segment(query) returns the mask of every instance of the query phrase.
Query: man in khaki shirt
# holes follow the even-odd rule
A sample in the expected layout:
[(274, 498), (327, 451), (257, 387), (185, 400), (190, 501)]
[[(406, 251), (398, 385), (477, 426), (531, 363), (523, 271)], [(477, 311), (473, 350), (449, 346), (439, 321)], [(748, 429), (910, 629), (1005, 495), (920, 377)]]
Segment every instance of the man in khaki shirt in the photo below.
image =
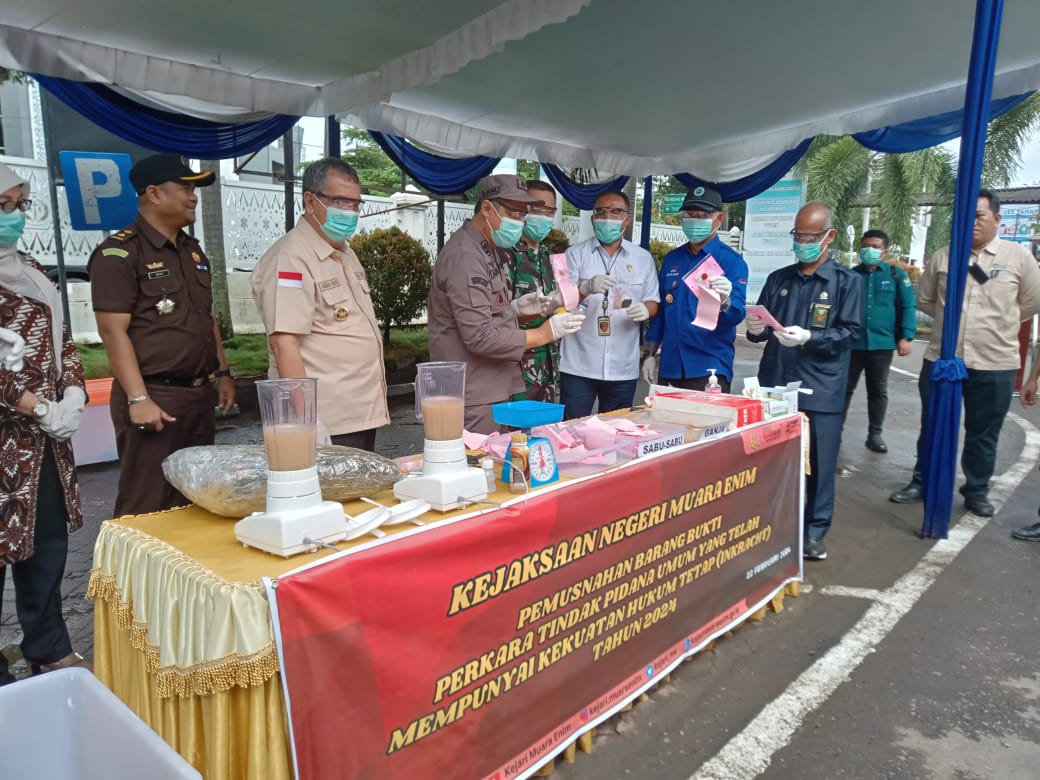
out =
[[(1000, 222), (1000, 200), (989, 190), (979, 190), (969, 274), (965, 289), (956, 354), (963, 359), (969, 375), (963, 384), (965, 439), (961, 463), (966, 483), (960, 488), (967, 509), (978, 516), (991, 517), (995, 511), (988, 499), (989, 482), (993, 473), (999, 435), (1009, 407), (1020, 362), (1018, 339), (1020, 323), (1040, 312), (1040, 270), (1030, 252), (1019, 244), (996, 238)], [(920, 279), (917, 297), (918, 308), (934, 318), (932, 335), (918, 379), (922, 408), (922, 423), (917, 445), (917, 459), (910, 484), (889, 496), (895, 503), (912, 503), (923, 500), (922, 469), (922, 446), (931, 386), (931, 371), (934, 361), (939, 358), (944, 315), (949, 247), (935, 253)]]
[(333, 444), (375, 450), (376, 429), (389, 423), (381, 333), (376, 318), (365, 271), (348, 243), (357, 225), (361, 203), (359, 178), (353, 168), (339, 159), (325, 158), (309, 165), (303, 176), (305, 213), (295, 227), (273, 245), (258, 262), (251, 280), (255, 300), (269, 339), (270, 377), (317, 377), (318, 417), (328, 430)]

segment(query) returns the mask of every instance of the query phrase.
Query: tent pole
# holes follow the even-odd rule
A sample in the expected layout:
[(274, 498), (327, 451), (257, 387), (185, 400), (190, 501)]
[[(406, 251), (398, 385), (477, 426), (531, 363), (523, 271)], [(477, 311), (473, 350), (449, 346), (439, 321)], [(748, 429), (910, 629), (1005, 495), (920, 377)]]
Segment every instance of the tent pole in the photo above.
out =
[(341, 132), (340, 125), (333, 114), (327, 117), (326, 126), (326, 144), (327, 156), (333, 158), (340, 158), (342, 154), (341, 147)]
[(651, 228), (653, 183), (652, 176), (646, 176), (643, 182), (643, 193), (641, 225), (640, 246), (645, 249), (649, 250)]
[(48, 187), (51, 205), (52, 225), (58, 278), (57, 282), (62, 304), (64, 319), (71, 331), (71, 319), (68, 299), (67, 280), (64, 255), (59, 202), (57, 191), (57, 179), (59, 171), (52, 167), (52, 141), (49, 130), (51, 119), (47, 100), (41, 100), (41, 122), (43, 130), (44, 154), (47, 170)]
[(292, 128), (283, 135), (283, 177), (285, 197), (285, 226), (286, 232), (290, 231), (295, 223), (295, 207), (294, 203), (295, 191), (295, 173), (293, 169), (293, 154), (292, 150), (293, 138)]
[(931, 369), (931, 390), (923, 439), (921, 462), (925, 506), (921, 535), (925, 538), (946, 538), (952, 513), (964, 382), (968, 375), (964, 362), (956, 352), (970, 254), (972, 247), (972, 234), (984, 154), (988, 120), (1003, 8), (1003, 0), (977, 0), (964, 107), (957, 181), (955, 193), (940, 358), (931, 365), (922, 366), (922, 371)]

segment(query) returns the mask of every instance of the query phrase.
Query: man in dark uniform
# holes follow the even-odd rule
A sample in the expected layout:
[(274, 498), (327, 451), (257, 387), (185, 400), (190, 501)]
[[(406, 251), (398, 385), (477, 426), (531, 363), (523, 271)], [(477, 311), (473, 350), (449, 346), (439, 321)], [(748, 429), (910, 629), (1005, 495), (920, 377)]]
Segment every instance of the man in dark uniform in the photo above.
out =
[(165, 481), (160, 465), (167, 455), (186, 446), (214, 444), (215, 429), (213, 374), (217, 377), (217, 403), (225, 412), (235, 404), (235, 388), (212, 309), (209, 263), (196, 240), (181, 229), (195, 222), (196, 186), (208, 186), (216, 179), (212, 172), (194, 173), (178, 155), (156, 155), (140, 160), (130, 171), (130, 180), (138, 195), (139, 214), (134, 223), (98, 245), (89, 261), (93, 305), (98, 327), (114, 376), (110, 405), (121, 469), (114, 516), (154, 512), (191, 503)]
[(840, 446), (850, 355), (862, 329), (862, 296), (860, 275), (836, 263), (829, 254), (836, 236), (831, 208), (821, 203), (808, 203), (798, 212), (792, 234), (796, 263), (770, 273), (758, 300), (784, 328), (776, 331), (768, 330), (762, 320), (750, 314), (746, 320), (748, 339), (753, 342), (767, 342), (757, 375), (762, 386), (781, 386), (796, 380), (813, 393), (799, 395), (799, 408), (808, 416), (810, 433), (810, 473), (806, 480), (803, 557), (820, 561), (827, 557), (823, 539), (831, 524), (834, 502), (836, 460)]

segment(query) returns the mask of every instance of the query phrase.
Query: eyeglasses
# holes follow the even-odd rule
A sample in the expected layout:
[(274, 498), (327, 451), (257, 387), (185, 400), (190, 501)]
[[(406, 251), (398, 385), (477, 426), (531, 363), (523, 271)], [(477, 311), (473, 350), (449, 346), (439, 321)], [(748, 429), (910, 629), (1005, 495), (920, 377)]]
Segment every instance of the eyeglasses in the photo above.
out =
[(618, 208), (612, 208), (596, 207), (593, 211), (593, 217), (607, 217), (615, 219), (622, 219), (629, 215), (628, 209)]
[(513, 219), (520, 221), (525, 221), (528, 214), (527, 210), (514, 207), (505, 202), (500, 200), (492, 201), (492, 205), (497, 207), (496, 211), (500, 208), (505, 215)]
[(0, 210), (4, 213), (12, 213), (17, 210), (24, 212), (28, 211), (32, 205), (33, 201), (30, 199), (21, 199), (14, 201), (8, 201), (0, 202)]
[(325, 205), (346, 211), (359, 212), (363, 201), (360, 199), (354, 199), (330, 196), (320, 192), (312, 192), (318, 198), (327, 201)]
[(820, 240), (832, 230), (830, 228), (817, 233), (800, 233), (793, 229), (788, 233), (799, 243), (808, 243), (815, 242)]
[(532, 205), (528, 213), (548, 217), (555, 217), (556, 211), (555, 207), (550, 207), (539, 205)]

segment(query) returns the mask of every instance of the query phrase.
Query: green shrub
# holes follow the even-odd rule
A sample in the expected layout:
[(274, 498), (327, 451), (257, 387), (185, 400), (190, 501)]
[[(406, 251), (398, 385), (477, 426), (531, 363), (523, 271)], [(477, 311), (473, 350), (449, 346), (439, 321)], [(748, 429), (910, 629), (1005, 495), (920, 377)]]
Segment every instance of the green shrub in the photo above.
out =
[(649, 251), (654, 259), (658, 272), (661, 269), (664, 256), (675, 248), (669, 244), (663, 241), (652, 239), (649, 245)]
[(543, 242), (547, 247), (551, 253), (556, 254), (565, 252), (570, 247), (570, 243), (566, 234), (561, 230), (557, 228), (553, 228), (545, 238)]
[(366, 271), (376, 315), (383, 330), (384, 343), (389, 343), (391, 326), (406, 325), (418, 316), (427, 306), (432, 270), (429, 254), (421, 243), (396, 227), (355, 235), (351, 240), (351, 245)]

